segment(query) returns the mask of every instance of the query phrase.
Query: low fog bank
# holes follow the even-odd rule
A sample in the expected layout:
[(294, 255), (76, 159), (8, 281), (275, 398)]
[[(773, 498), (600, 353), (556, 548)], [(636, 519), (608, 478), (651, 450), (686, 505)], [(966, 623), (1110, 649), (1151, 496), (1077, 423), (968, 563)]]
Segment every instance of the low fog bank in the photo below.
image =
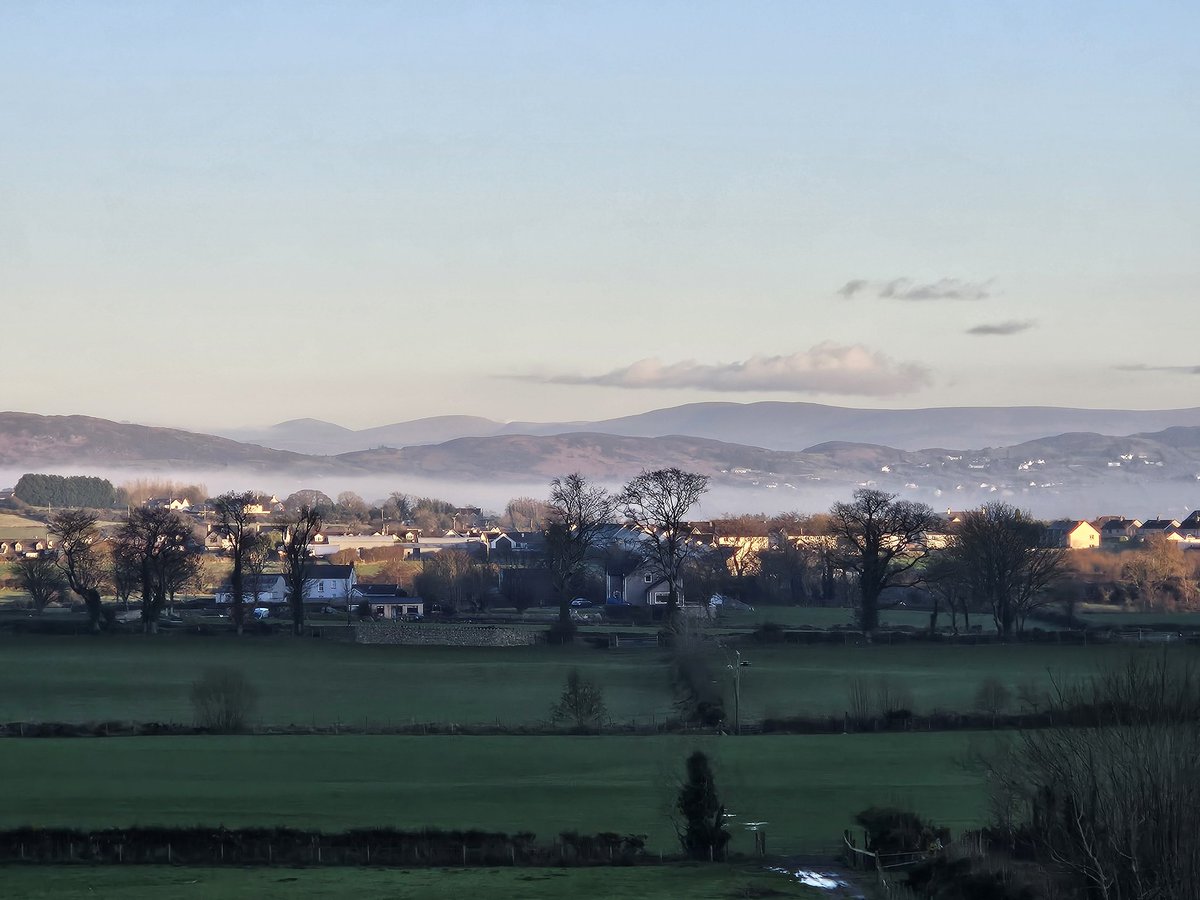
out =
[[(500, 512), (511, 498), (525, 496), (544, 499), (550, 491), (546, 479), (475, 481), (380, 475), (351, 477), (335, 475), (320, 476), (227, 469), (145, 469), (59, 466), (38, 469), (46, 474), (90, 475), (108, 478), (116, 487), (142, 478), (204, 485), (212, 496), (230, 490), (253, 490), (283, 498), (300, 489), (317, 489), (334, 498), (343, 491), (352, 491), (372, 503), (395, 492), (440, 498), (461, 506), (477, 506), (487, 511)], [(937, 511), (969, 509), (999, 499), (1027, 510), (1039, 518), (1092, 518), (1109, 514), (1142, 518), (1183, 517), (1200, 506), (1200, 483), (1107, 486), (1102, 493), (1080, 487), (1017, 492), (970, 489), (960, 491), (896, 490), (902, 497), (927, 503)], [(792, 487), (714, 483), (693, 515), (699, 519), (739, 513), (821, 512), (851, 495), (856, 485), (819, 482)], [(12, 487), (28, 469), (0, 469), (0, 487)], [(620, 483), (609, 483), (608, 488), (619, 489)]]

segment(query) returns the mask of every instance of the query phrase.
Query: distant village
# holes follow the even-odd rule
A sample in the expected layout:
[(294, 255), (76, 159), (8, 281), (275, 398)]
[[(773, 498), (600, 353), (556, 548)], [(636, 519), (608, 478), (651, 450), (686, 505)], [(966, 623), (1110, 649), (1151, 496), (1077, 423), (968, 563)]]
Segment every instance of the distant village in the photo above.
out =
[[(382, 560), (423, 563), (451, 550), (492, 568), (496, 591), (509, 597), (520, 592), (532, 606), (554, 602), (545, 566), (546, 534), (538, 527), (536, 501), (526, 499), (529, 526), (517, 529), (520, 512), (511, 509), (503, 516), (485, 513), (480, 507), (440, 505), (436, 523), (427, 516), (421, 526), (401, 518), (393, 519), (359, 500), (351, 515), (330, 500), (329, 523), (314, 534), (308, 547), (312, 561), (306, 602), (317, 607), (365, 604), (375, 619), (420, 619), (427, 613), (426, 601), (394, 579), (359, 581), (361, 563)], [(710, 559), (730, 578), (761, 571), (764, 559), (791, 550), (818, 552), (831, 549), (835, 538), (822, 528), (822, 516), (746, 516), (687, 522), (685, 529), (691, 554)], [(1181, 520), (1108, 515), (1092, 520), (1058, 520), (1045, 525), (1045, 545), (1073, 550), (1124, 549), (1163, 542), (1184, 549), (1200, 547), (1200, 509)], [(659, 606), (668, 602), (664, 578), (639, 563), (638, 545), (646, 536), (627, 522), (607, 524), (597, 536), (597, 585), (577, 605)], [(229, 536), (218, 527), (211, 500), (179, 495), (146, 498), (144, 507), (177, 511), (192, 527), (180, 540), (195, 552), (220, 558), (231, 549)], [(291, 524), (289, 503), (273, 495), (261, 495), (245, 508), (255, 531), (285, 542)], [(266, 567), (250, 576), (244, 590), (254, 604), (268, 607), (286, 602), (285, 578)], [(54, 536), (0, 536), (0, 561), (55, 555)], [(944, 546), (965, 513), (947, 509), (940, 519), (945, 529), (924, 535), (924, 544), (933, 550)], [(217, 606), (230, 603), (232, 590), (228, 581), (208, 585)], [(710, 590), (719, 590), (719, 577), (704, 587), (704, 603)]]

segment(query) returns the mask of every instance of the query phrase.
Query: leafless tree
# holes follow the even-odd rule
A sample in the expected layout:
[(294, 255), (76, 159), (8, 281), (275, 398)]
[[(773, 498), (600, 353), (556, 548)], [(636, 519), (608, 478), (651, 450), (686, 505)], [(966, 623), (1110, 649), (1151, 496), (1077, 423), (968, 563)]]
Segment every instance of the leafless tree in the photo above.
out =
[(707, 490), (709, 477), (673, 467), (651, 471), (644, 471), (626, 485), (617, 500), (622, 513), (646, 535), (642, 543), (643, 564), (653, 574), (666, 581), (668, 588), (667, 618), (673, 618), (678, 609), (678, 597), (683, 566), (693, 551), (686, 517)]
[(481, 610), (488, 591), (496, 586), (496, 568), (476, 559), (470, 553), (459, 549), (447, 549), (424, 561), (421, 573), (415, 578), (415, 586), (421, 596), (431, 603), (437, 603), (444, 612), (453, 614), (467, 604)]
[(30, 597), (35, 611), (41, 613), (48, 604), (59, 599), (66, 585), (62, 573), (57, 565), (50, 558), (43, 556), (23, 557), (11, 566), (19, 587)]
[(72, 591), (83, 600), (87, 608), (93, 632), (99, 632), (103, 611), (100, 590), (104, 575), (95, 544), (99, 537), (96, 514), (82, 510), (63, 510), (51, 517), (48, 530), (59, 539), (57, 562)]
[(991, 606), (997, 630), (1006, 637), (1023, 630), (1025, 620), (1029, 613), (1053, 600), (1050, 589), (1065, 574), (1067, 549), (1047, 546), (1044, 527), (1026, 513), (1008, 504), (996, 502), (966, 513), (953, 535), (947, 552), (958, 560), (972, 597)]
[(545, 528), (547, 561), (555, 594), (559, 600), (559, 617), (560, 629), (570, 627), (570, 604), (572, 584), (585, 567), (589, 553), (596, 547), (597, 539), (604, 525), (610, 521), (614, 510), (614, 500), (607, 490), (601, 486), (590, 483), (579, 473), (573, 473), (552, 480)]
[[(544, 529), (554, 515), (553, 498), (549, 504), (545, 501), (525, 496), (512, 498), (507, 502), (501, 522), (504, 528), (516, 531), (531, 531)], [(576, 475), (567, 477), (580, 477)]]
[(151, 507), (139, 507), (131, 510), (113, 542), (113, 555), (121, 560), (116, 564), (128, 566), (140, 573), (141, 615), (144, 631), (156, 634), (162, 610), (175, 593), (194, 578), (198, 560), (195, 554), (188, 551), (186, 544), (189, 526), (178, 513), (170, 509)]
[(227, 492), (213, 499), (212, 503), (216, 517), (214, 528), (228, 542), (232, 565), (230, 576), (231, 598), (231, 615), (238, 635), (242, 635), (245, 618), (245, 571), (248, 540), (253, 533), (254, 518), (247, 510), (256, 499), (254, 492)]
[(294, 634), (299, 637), (304, 631), (304, 603), (310, 576), (311, 563), (309, 545), (322, 526), (322, 517), (319, 511), (303, 504), (288, 524), (282, 551), (287, 598), (292, 613)]
[(1072, 726), (1023, 730), (1005, 751), (981, 758), (993, 789), (993, 804), (999, 823), (1035, 850), (1044, 864), (1067, 877), (1083, 896), (1119, 900), (1200, 899), (1200, 740), (1200, 682), (1194, 667), (1167, 654), (1155, 658), (1137, 654), (1123, 666), (1073, 686), (1057, 686), (1047, 702), (1054, 719)]
[(857, 613), (859, 627), (869, 635), (878, 629), (880, 609), (886, 608), (879, 599), (887, 588), (903, 583), (928, 555), (927, 534), (935, 528), (939, 520), (931, 508), (922, 503), (897, 499), (896, 495), (873, 489), (862, 488), (854, 491), (852, 503), (836, 503), (831, 509), (829, 527), (838, 542), (838, 566), (857, 575), (859, 600)]

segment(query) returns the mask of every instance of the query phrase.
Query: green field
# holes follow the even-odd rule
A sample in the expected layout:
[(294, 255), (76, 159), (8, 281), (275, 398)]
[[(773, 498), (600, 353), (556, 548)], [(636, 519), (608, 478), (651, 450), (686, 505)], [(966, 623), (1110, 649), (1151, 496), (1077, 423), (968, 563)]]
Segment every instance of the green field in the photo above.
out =
[(385, 870), (381, 869), (233, 869), (162, 867), (12, 867), (0, 870), (0, 888), (6, 897), (30, 900), (90, 900), (99, 897), (119, 897), (128, 900), (184, 900), (284, 898), (299, 900), (353, 896), (357, 900), (455, 900), (467, 896), (504, 900), (558, 900), (563, 897), (584, 898), (620, 897), (629, 900), (673, 900), (682, 896), (698, 900), (727, 900), (738, 897), (816, 898), (827, 894), (797, 885), (790, 877), (748, 865), (702, 865), (630, 868)]
[[(253, 724), (311, 724), (392, 725), (412, 722), (534, 724), (545, 720), (570, 668), (601, 684), (611, 718), (617, 722), (660, 722), (674, 715), (666, 652), (654, 649), (601, 650), (584, 647), (467, 648), (366, 646), (315, 639), (206, 637), (172, 634), (155, 636), (0, 636), (0, 721), (191, 721), (188, 687), (207, 665), (235, 666), (245, 672), (261, 692)], [(847, 707), (847, 682), (854, 676), (883, 680), (911, 692), (915, 711), (970, 708), (980, 680), (994, 674), (1014, 689), (1022, 683), (1049, 684), (1051, 675), (1066, 680), (1086, 675), (1135, 651), (1117, 646), (1002, 645), (980, 646), (911, 644), (901, 646), (745, 645), (742, 657), (752, 664), (742, 670), (743, 721), (769, 716), (840, 715)], [(714, 676), (727, 679), (730, 653), (713, 648)]]
[[(720, 793), (735, 823), (766, 820), (772, 853), (833, 848), (857, 811), (873, 804), (899, 803), (957, 830), (980, 823), (985, 804), (979, 778), (959, 765), (969, 745), (990, 735), (959, 733), (810, 736), (708, 737), (658, 736), (642, 737), (280, 736), (0, 740), (0, 769), (6, 773), (5, 801), (0, 811), (0, 828), (25, 825), (97, 828), (122, 825), (281, 825), (337, 830), (358, 826), (477, 828), (502, 831), (530, 830), (547, 839), (564, 830), (647, 834), (653, 850), (675, 850), (670, 814), (686, 755), (698, 748), (712, 757)], [(733, 849), (750, 852), (754, 842), (736, 825)]]

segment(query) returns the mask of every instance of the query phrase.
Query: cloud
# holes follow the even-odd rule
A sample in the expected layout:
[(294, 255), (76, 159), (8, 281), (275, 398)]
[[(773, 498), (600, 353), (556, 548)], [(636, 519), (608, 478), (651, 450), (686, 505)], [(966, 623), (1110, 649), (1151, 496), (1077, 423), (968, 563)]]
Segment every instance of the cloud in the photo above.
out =
[(836, 292), (847, 299), (852, 299), (856, 294), (869, 287), (870, 282), (865, 279), (854, 279), (849, 281)]
[(849, 300), (865, 291), (873, 291), (878, 298), (908, 301), (944, 300), (957, 301), (975, 301), (987, 299), (993, 294), (991, 281), (974, 282), (948, 277), (936, 281), (920, 283), (908, 278), (896, 278), (888, 281), (874, 282), (864, 279), (854, 279), (847, 282), (836, 293)]
[(1161, 372), (1175, 374), (1200, 375), (1200, 365), (1192, 366), (1170, 366), (1166, 365), (1158, 366), (1154, 366), (1142, 364), (1115, 365), (1113, 368), (1118, 371), (1141, 372)]
[(973, 335), (991, 335), (1004, 336), (1017, 334), (1033, 328), (1036, 323), (1032, 320), (1011, 320), (999, 323), (981, 324), (968, 329), (965, 333)]
[(883, 354), (860, 345), (845, 346), (824, 342), (807, 350), (788, 355), (772, 356), (756, 355), (744, 361), (709, 364), (688, 360), (668, 364), (650, 357), (599, 375), (520, 376), (526, 379), (558, 384), (610, 386), (633, 389), (697, 389), (726, 392), (770, 391), (875, 396), (889, 396), (907, 393), (930, 383), (930, 371), (920, 364), (895, 362)]

